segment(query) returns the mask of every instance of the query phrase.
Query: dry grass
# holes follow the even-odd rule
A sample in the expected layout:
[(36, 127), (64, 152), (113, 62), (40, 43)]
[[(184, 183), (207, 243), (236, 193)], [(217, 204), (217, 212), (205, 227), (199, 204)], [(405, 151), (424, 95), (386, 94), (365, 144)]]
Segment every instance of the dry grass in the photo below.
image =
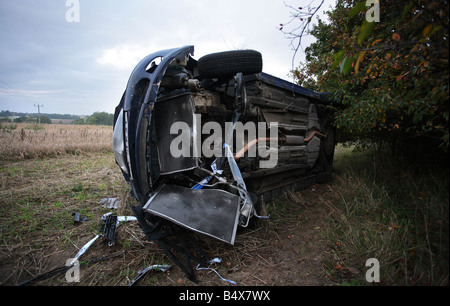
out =
[[(133, 215), (126, 203), (130, 202), (129, 189), (115, 163), (113, 155), (109, 153), (96, 152), (79, 155), (64, 155), (57, 158), (31, 159), (5, 163), (0, 169), (0, 284), (12, 285), (65, 265), (67, 259), (73, 257), (83, 245), (98, 233), (101, 225), (101, 216), (110, 210), (102, 206), (99, 202), (102, 198), (115, 197), (121, 199), (123, 204), (118, 210), (119, 215)], [(118, 253), (119, 257), (83, 268), (80, 285), (98, 285), (127, 284), (144, 265), (162, 254), (156, 247), (146, 242), (142, 232), (137, 224), (132, 222), (118, 228), (118, 243), (113, 247), (109, 247), (99, 239), (82, 259), (83, 261)], [(52, 285), (67, 285), (63, 275), (38, 283)], [(73, 215), (77, 211), (84, 217), (88, 220), (76, 226)]]
[(377, 258), (380, 262), (380, 273), (381, 285), (448, 285), (449, 218), (448, 169), (422, 169), (403, 164), (382, 152), (371, 151), (355, 152), (338, 146), (335, 167), (340, 173), (333, 182), (334, 196), (324, 200), (330, 209), (330, 215), (327, 221), (328, 228), (325, 234), (330, 245), (328, 261), (326, 265), (332, 279), (338, 284), (367, 285), (363, 271), (367, 270), (365, 263), (368, 258)]
[[(73, 257), (81, 247), (98, 233), (101, 225), (101, 216), (111, 210), (103, 207), (98, 202), (104, 197), (117, 197), (122, 200), (123, 205), (117, 211), (118, 215), (133, 215), (128, 204), (136, 204), (134, 199), (129, 196), (130, 190), (114, 161), (112, 153), (97, 152), (79, 155), (64, 155), (57, 158), (31, 159), (6, 163), (0, 169), (0, 285), (15, 285), (39, 275), (65, 265), (67, 259)], [(139, 283), (145, 285), (192, 285), (177, 266), (169, 260), (160, 247), (155, 243), (147, 241), (144, 234), (136, 222), (129, 222), (118, 227), (116, 244), (110, 248), (99, 238), (82, 257), (82, 261), (95, 259), (106, 256), (117, 255), (110, 259), (81, 268), (80, 283), (68, 283), (65, 279), (65, 274), (34, 283), (40, 285), (80, 285), (84, 286), (103, 285), (126, 285), (136, 276), (138, 271), (152, 264), (170, 264), (174, 267), (167, 273), (153, 272), (143, 278)], [(236, 268), (241, 269), (252, 260), (258, 259), (255, 252), (260, 252), (267, 247), (267, 242), (261, 238), (266, 228), (262, 227), (257, 229), (244, 231), (236, 240), (236, 248), (200, 235), (194, 235), (199, 244), (213, 257), (220, 256), (225, 261), (219, 268), (220, 273), (226, 275), (228, 269)], [(202, 285), (224, 285), (222, 281), (212, 272), (198, 272)], [(73, 219), (73, 212), (79, 212), (89, 220), (75, 226)]]
[(0, 130), (0, 160), (20, 160), (33, 158), (50, 157), (54, 157), (67, 154), (81, 154), (87, 152), (104, 152), (111, 151), (112, 132), (112, 127), (108, 126), (73, 125), (53, 124), (50, 125), (44, 124), (39, 125), (22, 123), (18, 124), (1, 125)]
[[(271, 217), (256, 227), (239, 230), (234, 247), (205, 236), (194, 235), (205, 251), (212, 257), (222, 257), (223, 263), (214, 267), (225, 277), (237, 281), (239, 285), (324, 284), (368, 285), (365, 279), (365, 260), (372, 257), (380, 258), (382, 285), (448, 285), (448, 173), (440, 175), (433, 173), (421, 175), (395, 165), (392, 160), (375, 158), (370, 153), (353, 153), (338, 147), (335, 167), (341, 172), (331, 184), (315, 186), (267, 204), (267, 210)], [(41, 129), (27, 124), (14, 127), (2, 126), (0, 134), (0, 285), (14, 285), (62, 265), (99, 231), (102, 215), (111, 210), (101, 207), (99, 200), (106, 197), (120, 197), (124, 205), (118, 211), (118, 215), (133, 215), (128, 205), (136, 203), (129, 195), (129, 188), (115, 163), (111, 148), (112, 127), (86, 126), (46, 125)], [(139, 282), (143, 285), (192, 285), (156, 244), (147, 241), (138, 224), (130, 222), (118, 228), (116, 244), (111, 248), (98, 240), (81, 259), (88, 260), (115, 254), (119, 256), (81, 268), (81, 285), (126, 285), (136, 276), (137, 271), (151, 264), (172, 264), (173, 268), (167, 273), (151, 272)], [(197, 271), (201, 285), (227, 285), (211, 271)], [(45, 285), (74, 285), (65, 281), (64, 274), (38, 283)], [(72, 214), (77, 211), (87, 217), (87, 221), (79, 225), (74, 225)]]
[[(98, 233), (101, 223), (101, 216), (110, 210), (100, 206), (99, 200), (106, 197), (119, 197), (123, 204), (116, 212), (120, 215), (133, 215), (128, 204), (137, 204), (129, 195), (130, 189), (115, 163), (111, 148), (112, 131), (111, 127), (63, 125), (33, 125), (19, 124), (15, 126), (5, 125), (1, 127), (0, 159), (0, 284), (12, 285), (65, 265), (67, 259), (74, 256), (81, 247)], [(77, 285), (127, 285), (136, 275), (137, 271), (151, 264), (173, 264), (156, 244), (147, 241), (137, 223), (130, 222), (118, 228), (116, 246), (110, 247), (99, 241), (92, 246), (82, 260), (88, 260), (115, 254), (120, 256), (82, 268), (81, 282)], [(237, 249), (207, 238), (198, 242), (213, 256), (222, 255), (227, 264), (222, 267), (225, 274), (228, 268), (242, 268), (248, 261), (249, 254), (266, 245), (265, 241), (250, 234), (243, 234), (236, 241)], [(151, 273), (143, 279), (142, 284), (177, 285), (191, 284), (180, 270), (174, 267), (167, 273)], [(202, 284), (221, 284), (221, 280), (213, 273), (203, 272)], [(49, 285), (68, 285), (63, 275), (37, 283)], [(79, 212), (89, 220), (79, 225), (73, 223), (73, 212)]]

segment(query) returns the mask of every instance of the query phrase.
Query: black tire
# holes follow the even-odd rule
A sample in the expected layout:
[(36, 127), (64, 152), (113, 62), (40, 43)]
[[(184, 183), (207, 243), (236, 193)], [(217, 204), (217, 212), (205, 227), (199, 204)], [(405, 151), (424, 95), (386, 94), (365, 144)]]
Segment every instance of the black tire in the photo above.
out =
[(210, 54), (202, 57), (198, 60), (198, 69), (200, 78), (215, 78), (230, 77), (235, 75), (239, 72), (245, 75), (252, 74), (256, 74), (262, 72), (262, 55), (258, 51), (250, 50), (237, 50), (233, 51), (228, 51)]

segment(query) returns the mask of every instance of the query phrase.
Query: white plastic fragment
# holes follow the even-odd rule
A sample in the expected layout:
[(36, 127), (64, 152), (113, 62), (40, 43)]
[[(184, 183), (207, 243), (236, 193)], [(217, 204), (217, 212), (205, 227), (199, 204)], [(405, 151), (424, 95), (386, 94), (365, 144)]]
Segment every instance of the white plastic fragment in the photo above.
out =
[(139, 274), (145, 273), (151, 270), (155, 270), (163, 272), (165, 272), (172, 267), (170, 266), (172, 265), (161, 265), (155, 264), (157, 265), (152, 265), (148, 267), (143, 270), (138, 271), (138, 275)]
[[(203, 267), (199, 267), (200, 265), (199, 263), (196, 268), (196, 270), (210, 270), (216, 273), (219, 277), (221, 279), (224, 281), (231, 283), (235, 285), (237, 284), (236, 282), (228, 279), (223, 278), (215, 269), (208, 267), (207, 268)], [(209, 263), (210, 265), (214, 263), (221, 263), (222, 260), (219, 258), (215, 258), (209, 261)]]
[(84, 254), (87, 250), (100, 236), (100, 234), (97, 234), (96, 236), (83, 246), (72, 260), (70, 263), (70, 265), (72, 265), (77, 261), (80, 256)]
[(128, 286), (132, 286), (133, 285), (142, 277), (148, 272), (152, 270), (154, 270), (164, 272), (171, 268), (171, 265), (161, 265), (155, 264), (157, 265), (153, 265), (149, 266), (143, 270), (140, 270), (139, 269), (138, 274), (128, 285)]
[(213, 259), (209, 261), (210, 264), (215, 263), (221, 263), (222, 260), (221, 259), (216, 257), (216, 258)]
[(118, 209), (119, 205), (120, 207), (121, 201), (117, 198), (104, 198), (99, 201), (99, 203), (104, 207), (111, 209)]
[(133, 216), (118, 216), (117, 219), (118, 222), (135, 221), (137, 221), (137, 218)]

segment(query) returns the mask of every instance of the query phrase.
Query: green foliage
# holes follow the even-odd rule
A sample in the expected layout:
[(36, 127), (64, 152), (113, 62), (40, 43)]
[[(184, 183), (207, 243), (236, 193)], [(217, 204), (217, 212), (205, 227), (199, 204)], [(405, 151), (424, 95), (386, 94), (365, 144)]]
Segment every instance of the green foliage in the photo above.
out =
[(86, 119), (86, 124), (95, 125), (113, 125), (114, 117), (114, 115), (113, 114), (109, 114), (105, 112), (96, 112), (94, 113)]
[(25, 122), (27, 119), (27, 117), (26, 116), (23, 116), (19, 117), (15, 119), (14, 118), (14, 122), (19, 123)]
[(50, 118), (47, 116), (44, 115), (40, 116), (40, 123), (47, 124), (51, 124), (52, 122)]
[(81, 118), (77, 118), (79, 119), (76, 119), (71, 123), (77, 125), (82, 125), (86, 124), (85, 121), (85, 119)]
[(449, 108), (448, 32), (449, 10), (448, 1), (419, 0), (411, 1), (380, 1), (380, 22), (367, 22), (365, 1), (338, 0), (335, 7), (328, 13), (329, 23), (319, 22), (310, 32), (318, 40), (306, 49), (306, 63), (299, 66), (294, 72), (299, 84), (320, 91), (330, 91), (334, 99), (344, 107), (337, 109), (336, 126), (345, 133), (346, 139), (354, 140), (364, 138), (403, 142), (414, 141), (420, 138), (435, 140), (443, 151), (447, 151), (449, 143), (448, 124)]
[[(51, 119), (69, 119), (73, 120), (71, 124), (80, 125), (85, 125), (83, 124), (92, 125), (113, 125), (114, 115), (106, 112), (95, 112), (89, 116), (85, 119), (75, 115), (65, 114), (40, 114), (40, 122), (43, 123), (50, 124), (52, 123)], [(7, 111), (0, 111), (0, 122), (12, 122), (8, 117), (21, 115), (21, 117), (15, 118), (13, 121), (16, 123), (28, 122), (29, 123), (36, 123), (38, 118), (39, 114), (27, 114)]]

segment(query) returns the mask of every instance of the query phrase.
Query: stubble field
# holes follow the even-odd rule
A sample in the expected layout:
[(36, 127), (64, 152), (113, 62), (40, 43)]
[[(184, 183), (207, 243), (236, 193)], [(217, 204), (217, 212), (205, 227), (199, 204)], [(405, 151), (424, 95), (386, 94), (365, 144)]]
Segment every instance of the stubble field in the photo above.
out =
[(111, 150), (112, 127), (104, 126), (76, 125), (52, 124), (51, 125), (22, 123), (16, 124), (4, 123), (0, 125), (0, 160), (19, 160), (35, 158), (54, 157), (69, 154), (75, 155), (83, 153), (94, 152), (106, 152)]

